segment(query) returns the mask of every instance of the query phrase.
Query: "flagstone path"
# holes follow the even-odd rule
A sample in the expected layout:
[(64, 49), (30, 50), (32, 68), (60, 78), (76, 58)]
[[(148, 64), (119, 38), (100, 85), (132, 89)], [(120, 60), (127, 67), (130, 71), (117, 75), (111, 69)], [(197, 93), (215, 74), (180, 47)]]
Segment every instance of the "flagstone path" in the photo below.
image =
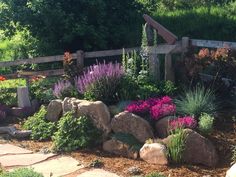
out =
[(75, 159), (69, 156), (61, 156), (56, 154), (48, 153), (49, 154), (41, 153), (33, 153), (32, 151), (9, 144), (0, 144), (0, 163), (5, 170), (11, 171), (17, 168), (23, 167), (27, 167), (32, 168), (37, 172), (42, 173), (46, 177), (59, 177), (63, 176), (70, 177), (68, 176), (79, 177), (90, 177), (94, 176), (99, 177), (120, 177), (115, 174), (105, 171), (101, 169), (93, 169), (91, 170), (87, 169)]

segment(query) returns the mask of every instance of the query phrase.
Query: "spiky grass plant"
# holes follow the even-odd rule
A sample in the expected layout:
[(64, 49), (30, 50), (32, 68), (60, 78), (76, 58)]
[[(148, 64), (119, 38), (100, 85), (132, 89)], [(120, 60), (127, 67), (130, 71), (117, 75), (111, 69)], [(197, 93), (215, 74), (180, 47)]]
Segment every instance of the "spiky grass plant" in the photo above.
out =
[(171, 142), (167, 145), (168, 155), (169, 159), (174, 163), (178, 163), (177, 164), (182, 162), (182, 158), (185, 146), (186, 139), (187, 135), (183, 128), (179, 128), (172, 131), (170, 132), (171, 136), (172, 134), (173, 136), (170, 141)]
[(183, 95), (176, 99), (175, 102), (177, 110), (178, 113), (182, 115), (191, 115), (195, 117), (199, 117), (201, 114), (202, 113), (206, 113), (211, 115), (215, 113), (217, 109), (216, 99), (215, 98), (214, 93), (210, 90), (200, 86), (198, 86), (192, 90), (190, 90), (186, 91)]

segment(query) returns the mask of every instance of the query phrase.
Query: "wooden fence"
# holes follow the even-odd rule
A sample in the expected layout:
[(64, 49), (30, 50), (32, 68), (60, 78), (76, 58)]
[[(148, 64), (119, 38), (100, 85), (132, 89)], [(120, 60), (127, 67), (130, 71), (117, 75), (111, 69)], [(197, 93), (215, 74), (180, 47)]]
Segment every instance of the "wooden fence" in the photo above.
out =
[[(164, 44), (158, 45), (154, 47), (149, 47), (148, 50), (150, 58), (149, 58), (151, 63), (150, 66), (151, 73), (153, 73), (153, 75), (158, 81), (160, 78), (160, 71), (159, 66), (160, 68), (159, 60), (157, 54), (165, 54), (165, 79), (174, 81), (174, 74), (172, 64), (172, 54), (177, 53), (185, 53), (190, 45), (198, 47), (218, 48), (225, 47), (236, 48), (236, 42), (215, 41), (209, 40), (204, 40), (190, 39), (187, 37), (183, 37), (182, 40), (176, 42), (172, 45), (168, 44)], [(84, 52), (80, 50), (72, 54), (72, 59), (76, 60), (76, 63), (79, 70), (82, 70), (84, 66), (84, 61), (89, 59), (96, 58), (116, 56), (122, 55), (124, 49), (119, 49), (115, 50), (109, 50), (90, 52)], [(37, 64), (55, 62), (59, 61), (63, 61), (63, 55), (58, 55), (56, 56), (39, 57), (30, 59), (22, 59), (14, 61), (0, 62), (0, 67), (8, 67), (21, 65), (28, 64)], [(10, 74), (5, 76), (8, 78), (13, 78), (22, 77), (27, 78), (31, 76), (41, 75), (50, 76), (56, 76), (61, 75), (64, 73), (63, 69), (54, 69), (56, 70), (36, 71), (28, 71)], [(130, 52), (134, 50), (141, 50), (137, 47), (135, 48), (131, 48), (125, 49), (125, 52)]]

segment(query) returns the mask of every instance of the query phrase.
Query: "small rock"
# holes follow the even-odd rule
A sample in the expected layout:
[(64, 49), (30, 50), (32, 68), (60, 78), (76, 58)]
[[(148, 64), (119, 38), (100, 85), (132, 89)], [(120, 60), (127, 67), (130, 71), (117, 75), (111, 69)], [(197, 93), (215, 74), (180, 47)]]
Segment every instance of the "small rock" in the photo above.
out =
[(104, 151), (118, 155), (119, 155), (130, 158), (137, 159), (138, 157), (138, 152), (136, 151), (131, 150), (131, 147), (129, 145), (122, 142), (118, 140), (112, 139), (110, 140), (109, 140), (103, 143), (103, 149)]
[(132, 167), (131, 167), (127, 169), (127, 173), (131, 175), (139, 175), (143, 172), (142, 171), (139, 167), (134, 166)]
[(226, 177), (236, 177), (236, 164), (234, 164), (226, 173)]
[(144, 145), (140, 150), (140, 158), (147, 162), (151, 164), (166, 165), (168, 164), (167, 154), (167, 150), (165, 146), (161, 144), (157, 143), (152, 143), (154, 144), (144, 144)]
[(116, 115), (112, 120), (111, 124), (112, 130), (116, 133), (120, 132), (123, 133), (127, 133), (132, 135), (138, 140), (143, 143), (148, 139), (154, 137), (153, 133), (152, 128), (148, 122), (142, 118), (132, 113), (126, 111)]
[(56, 99), (58, 100), (52, 100), (49, 104), (47, 108), (47, 110), (46, 119), (52, 122), (57, 122), (60, 118), (62, 114), (62, 100)]

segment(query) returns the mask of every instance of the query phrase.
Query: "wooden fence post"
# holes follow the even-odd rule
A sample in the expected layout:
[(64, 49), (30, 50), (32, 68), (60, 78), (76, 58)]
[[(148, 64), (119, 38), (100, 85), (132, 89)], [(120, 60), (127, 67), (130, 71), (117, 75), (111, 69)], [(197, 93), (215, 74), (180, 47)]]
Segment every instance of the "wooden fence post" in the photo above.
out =
[(174, 69), (172, 65), (172, 58), (171, 53), (167, 53), (165, 56), (165, 80), (168, 80), (173, 82), (173, 83), (175, 82)]
[(81, 50), (80, 50), (75, 53), (77, 53), (77, 57), (76, 64), (79, 71), (80, 72), (82, 72), (84, 67), (84, 52)]
[(186, 52), (187, 51), (190, 44), (190, 42), (189, 37), (182, 37), (182, 52)]
[(149, 52), (148, 50), (149, 55), (148, 53), (149, 59), (149, 64), (150, 74), (153, 81), (156, 82), (160, 81), (160, 62), (158, 56), (155, 52), (151, 51), (148, 48)]

